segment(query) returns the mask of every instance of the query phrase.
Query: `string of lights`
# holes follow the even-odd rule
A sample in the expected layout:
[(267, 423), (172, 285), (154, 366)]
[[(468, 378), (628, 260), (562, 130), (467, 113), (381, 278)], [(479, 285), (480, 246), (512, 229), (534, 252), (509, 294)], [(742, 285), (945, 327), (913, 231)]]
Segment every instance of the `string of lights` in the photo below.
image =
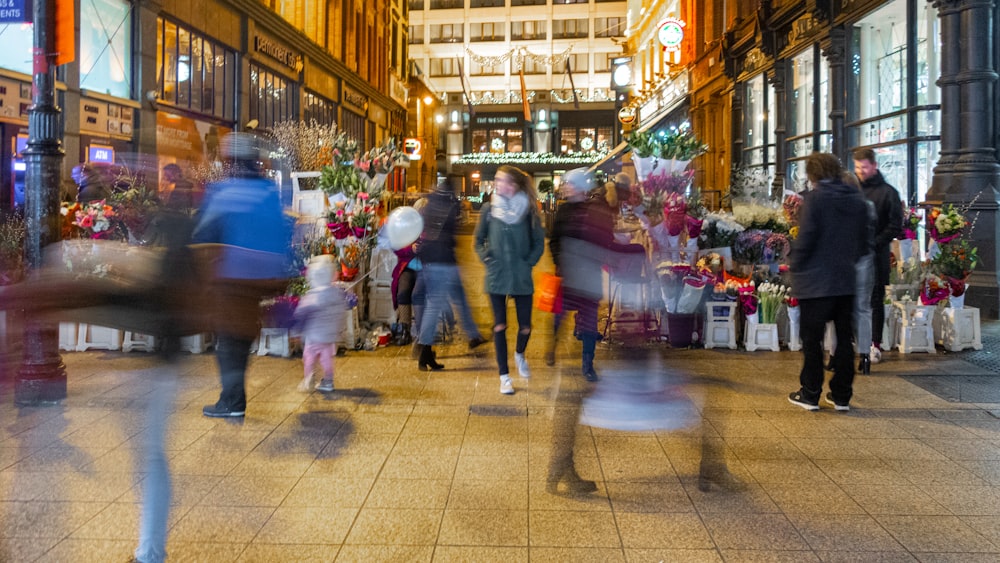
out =
[(483, 66), (492, 67), (511, 61), (512, 65), (512, 72), (521, 72), (525, 59), (537, 65), (545, 65), (554, 68), (565, 64), (572, 50), (572, 44), (561, 53), (552, 55), (540, 55), (529, 51), (523, 46), (516, 46), (502, 54), (490, 56), (476, 54), (470, 48), (466, 47), (466, 51), (472, 61)]

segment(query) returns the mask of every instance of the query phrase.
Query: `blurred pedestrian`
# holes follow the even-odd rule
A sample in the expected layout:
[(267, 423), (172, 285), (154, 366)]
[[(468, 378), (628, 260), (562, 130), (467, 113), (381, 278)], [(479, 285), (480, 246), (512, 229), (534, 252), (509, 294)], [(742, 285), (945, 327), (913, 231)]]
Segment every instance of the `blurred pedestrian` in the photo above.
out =
[(272, 182), (263, 177), (256, 137), (248, 133), (232, 133), (222, 138), (220, 148), (221, 155), (231, 162), (231, 177), (209, 185), (204, 202), (197, 215), (193, 241), (197, 243), (215, 243), (206, 250), (215, 254), (214, 282), (210, 288), (215, 306), (216, 355), (222, 386), (220, 397), (216, 404), (203, 407), (203, 415), (210, 417), (244, 417), (246, 407), (245, 376), (250, 348), (259, 331), (260, 300), (264, 297), (281, 293), (286, 286), (290, 272), (291, 222), (284, 216), (278, 193)]
[(171, 209), (182, 211), (190, 211), (194, 206), (193, 202), (194, 192), (193, 182), (185, 178), (182, 170), (180, 166), (174, 163), (170, 163), (163, 167), (163, 176), (164, 180), (169, 187), (166, 194), (161, 194), (161, 200), (165, 202), (166, 206)]
[(420, 211), (424, 221), (424, 230), (416, 245), (416, 255), (420, 258), (422, 265), (421, 275), (426, 289), (425, 303), (418, 342), (421, 346), (418, 365), (421, 370), (441, 370), (445, 367), (437, 362), (433, 348), (439, 319), (451, 303), (457, 306), (459, 319), (468, 338), (469, 349), (473, 349), (486, 342), (474, 321), (463, 289), (455, 252), (455, 238), (459, 209), (459, 204), (451, 182), (446, 179), (437, 185), (434, 191), (427, 196), (427, 203)]
[(860, 192), (843, 181), (844, 170), (836, 156), (826, 153), (814, 153), (806, 159), (806, 175), (813, 188), (804, 194), (800, 215), (798, 236), (793, 242), (791, 254), (792, 294), (799, 300), (801, 311), (801, 335), (804, 359), (800, 375), (800, 389), (788, 395), (789, 401), (807, 410), (818, 410), (824, 381), (822, 341), (827, 321), (833, 321), (837, 339), (834, 355), (834, 371), (825, 400), (841, 411), (849, 410), (854, 374), (852, 338), (857, 264), (868, 251), (868, 218), (866, 205)]
[(332, 259), (329, 255), (322, 255), (312, 259), (308, 265), (307, 274), (309, 289), (299, 302), (294, 312), (295, 326), (301, 330), (304, 343), (303, 352), (304, 377), (298, 388), (302, 392), (310, 392), (317, 360), (323, 372), (323, 377), (315, 389), (322, 392), (330, 392), (334, 391), (335, 359), (337, 352), (337, 339), (343, 329), (345, 314), (347, 310), (347, 296), (345, 291), (334, 284), (335, 271)]
[(552, 341), (545, 358), (548, 365), (555, 363), (555, 349), (561, 324), (567, 311), (575, 311), (574, 335), (582, 342), (582, 374), (591, 382), (599, 378), (594, 366), (596, 344), (602, 337), (597, 324), (598, 305), (603, 296), (603, 280), (599, 273), (606, 264), (618, 262), (620, 255), (644, 252), (642, 245), (621, 245), (614, 241), (614, 216), (604, 199), (587, 197), (594, 188), (593, 175), (584, 168), (571, 170), (563, 175), (559, 193), (565, 201), (557, 209), (549, 244), (557, 275), (562, 278), (563, 296), (563, 312), (555, 315)]
[(874, 261), (875, 273), (871, 296), (871, 331), (870, 363), (877, 363), (881, 361), (882, 352), (881, 346), (884, 318), (885, 285), (889, 284), (891, 244), (894, 239), (902, 235), (903, 227), (902, 204), (897, 190), (887, 182), (879, 170), (874, 150), (867, 148), (854, 150), (853, 155), (855, 173), (861, 184), (861, 188), (865, 198), (875, 204), (876, 222), (874, 238)]
[(531, 377), (525, 351), (531, 332), (532, 297), (534, 292), (532, 270), (544, 252), (545, 238), (538, 212), (537, 196), (530, 178), (525, 172), (513, 166), (503, 165), (498, 168), (495, 177), (496, 190), (490, 201), (482, 207), (474, 236), (476, 252), (486, 267), (485, 289), (489, 297), (494, 318), (493, 333), (496, 358), (500, 380), (500, 393), (513, 395), (514, 389), (509, 372), (506, 339), (508, 299), (514, 300), (518, 326), (514, 358), (519, 377), (526, 379)]

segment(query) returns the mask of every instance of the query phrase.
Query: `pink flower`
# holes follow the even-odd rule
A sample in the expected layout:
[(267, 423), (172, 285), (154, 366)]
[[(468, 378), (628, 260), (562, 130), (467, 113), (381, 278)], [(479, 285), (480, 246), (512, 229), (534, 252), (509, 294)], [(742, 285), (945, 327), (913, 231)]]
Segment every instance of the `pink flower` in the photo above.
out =
[(85, 228), (91, 228), (94, 224), (92, 216), (88, 214), (82, 217), (79, 222), (79, 226)]
[(369, 194), (366, 192), (358, 192), (357, 197), (361, 200), (365, 201), (369, 199)]

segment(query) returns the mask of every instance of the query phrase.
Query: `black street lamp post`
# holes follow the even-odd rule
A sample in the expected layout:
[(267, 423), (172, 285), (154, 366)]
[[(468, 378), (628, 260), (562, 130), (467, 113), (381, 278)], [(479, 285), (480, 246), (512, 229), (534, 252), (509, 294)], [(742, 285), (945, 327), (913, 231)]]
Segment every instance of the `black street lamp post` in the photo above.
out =
[[(34, 0), (33, 5), (33, 68), (32, 105), (29, 109), (29, 136), (24, 154), (26, 165), (25, 217), (27, 224), (25, 246), (25, 255), (29, 278), (41, 265), (43, 247), (60, 239), (59, 189), (61, 182), (61, 168), (64, 155), (59, 132), (59, 118), (61, 111), (55, 102), (55, 0)], [(35, 405), (55, 402), (66, 398), (67, 388), (65, 368), (58, 351), (58, 325), (51, 321), (30, 315), (25, 322), (22, 359), (15, 383), (15, 403), (19, 405)]]

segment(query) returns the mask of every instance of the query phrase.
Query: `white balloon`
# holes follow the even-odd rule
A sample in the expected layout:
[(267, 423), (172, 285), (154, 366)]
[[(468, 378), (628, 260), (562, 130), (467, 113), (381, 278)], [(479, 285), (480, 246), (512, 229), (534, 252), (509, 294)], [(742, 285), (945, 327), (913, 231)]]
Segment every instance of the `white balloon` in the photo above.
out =
[(419, 212), (412, 207), (405, 206), (403, 207), (398, 207), (389, 214), (386, 225), (386, 230), (388, 235), (390, 247), (394, 250), (398, 250), (414, 243), (419, 237), (423, 229), (423, 221)]

